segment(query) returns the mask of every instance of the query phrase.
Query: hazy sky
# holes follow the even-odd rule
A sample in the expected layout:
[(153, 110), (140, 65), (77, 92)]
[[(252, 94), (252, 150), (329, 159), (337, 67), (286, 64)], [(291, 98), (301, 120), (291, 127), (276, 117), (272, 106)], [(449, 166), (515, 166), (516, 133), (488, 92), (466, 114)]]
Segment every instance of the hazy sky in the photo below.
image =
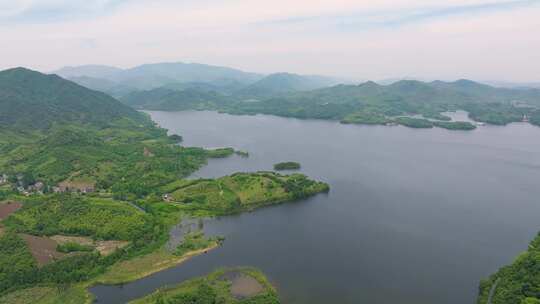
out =
[(50, 71), (65, 65), (102, 64), (129, 67), (144, 63), (168, 61), (196, 62), (229, 66), (251, 71), (266, 73), (284, 71), (313, 74), (324, 74), (359, 79), (378, 79), (394, 77), (408, 77), (448, 79), (467, 78), (481, 80), (540, 81), (540, 0), (264, 0), (0, 0), (0, 69), (17, 66), (24, 66), (44, 71)]

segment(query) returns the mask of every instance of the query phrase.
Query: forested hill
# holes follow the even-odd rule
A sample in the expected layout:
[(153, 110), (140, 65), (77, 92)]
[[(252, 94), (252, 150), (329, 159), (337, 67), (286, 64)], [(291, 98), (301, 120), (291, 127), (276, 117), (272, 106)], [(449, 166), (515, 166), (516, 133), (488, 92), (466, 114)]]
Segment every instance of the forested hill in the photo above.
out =
[(408, 103), (459, 104), (469, 102), (478, 103), (509, 102), (515, 100), (540, 104), (540, 89), (515, 89), (497, 88), (467, 80), (460, 80), (453, 82), (444, 82), (440, 81), (428, 82), (409, 80), (404, 80), (388, 85), (380, 85), (374, 82), (368, 82), (358, 85), (340, 85), (307, 92), (301, 92), (289, 95), (281, 98), (291, 102), (309, 100), (320, 103), (332, 103), (336, 104), (357, 103), (392, 102), (402, 101)]
[(151, 90), (131, 93), (120, 99), (124, 103), (135, 108), (156, 110), (169, 111), (198, 110), (215, 110), (227, 105), (230, 101), (230, 97), (224, 95), (212, 90), (208, 90), (200, 88), (188, 88), (179, 90), (164, 88), (159, 88)]
[[(198, 109), (216, 110), (237, 114), (267, 114), (290, 117), (340, 120), (346, 123), (371, 124), (391, 124), (396, 123), (414, 127), (441, 127), (453, 129), (474, 129), (470, 123), (458, 125), (449, 123), (450, 118), (443, 116), (441, 112), (457, 110), (469, 111), (471, 118), (477, 121), (500, 125), (523, 120), (525, 115), (533, 124), (540, 125), (540, 89), (520, 89), (498, 88), (468, 80), (460, 80), (453, 82), (434, 81), (426, 82), (406, 80), (387, 85), (381, 85), (374, 82), (367, 82), (357, 85), (339, 85), (306, 91), (307, 80), (293, 75), (281, 74), (268, 77), (252, 85), (231, 94), (223, 94), (219, 92), (191, 88), (180, 93), (162, 89), (134, 93), (122, 98), (123, 102), (132, 106), (152, 110), (179, 110)], [(422, 117), (404, 120), (399, 117), (417, 115)], [(440, 122), (430, 122), (425, 119), (436, 120)]]
[(56, 123), (72, 123), (89, 124), (95, 126), (103, 126), (114, 120), (122, 118), (128, 118), (138, 122), (148, 121), (145, 116), (105, 94), (100, 92), (91, 90), (55, 75), (47, 75), (23, 68), (15, 68), (0, 72), (0, 126), (18, 131), (25, 131), (35, 129), (45, 129)]
[[(540, 89), (508, 89), (496, 88), (466, 80), (462, 80), (454, 82), (445, 82), (437, 81), (428, 83), (417, 81), (400, 81), (390, 85), (380, 85), (374, 82), (368, 82), (358, 85), (341, 85), (304, 92), (296, 92), (253, 102), (238, 101), (223, 110), (228, 112), (242, 114), (252, 114), (259, 113), (304, 118), (334, 119), (350, 123), (382, 124), (395, 122), (401, 123), (394, 118), (401, 116), (420, 115), (425, 119), (448, 120), (448, 117), (441, 116), (441, 112), (456, 110), (467, 110), (473, 120), (484, 122), (503, 125), (508, 123), (522, 120), (524, 115), (529, 115), (531, 123), (540, 124), (540, 116), (537, 108), (540, 104)], [(414, 125), (421, 125), (417, 120)]]
[(277, 73), (269, 75), (258, 81), (238, 91), (235, 95), (240, 96), (244, 96), (249, 98), (262, 97), (266, 97), (272, 95), (303, 91), (307, 91), (330, 86), (331, 85), (336, 84), (336, 80), (320, 76), (307, 76), (288, 73)]

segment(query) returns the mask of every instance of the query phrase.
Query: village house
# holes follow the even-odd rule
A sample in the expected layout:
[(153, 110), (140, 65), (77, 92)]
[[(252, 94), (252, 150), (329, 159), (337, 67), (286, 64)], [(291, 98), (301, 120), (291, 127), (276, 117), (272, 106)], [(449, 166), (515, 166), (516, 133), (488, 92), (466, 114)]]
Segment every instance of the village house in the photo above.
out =
[(9, 176), (5, 174), (0, 174), (0, 185), (6, 184), (8, 182)]
[(25, 196), (30, 196), (31, 194), (30, 192), (23, 187), (22, 186), (18, 186), (20, 187), (17, 187), (17, 191), (21, 194)]
[(39, 182), (39, 181), (34, 184), (27, 187), (28, 192), (38, 192), (42, 193), (45, 187), (45, 184), (43, 182)]
[(165, 202), (171, 202), (173, 198), (171, 194), (164, 194), (163, 197), (162, 197)]

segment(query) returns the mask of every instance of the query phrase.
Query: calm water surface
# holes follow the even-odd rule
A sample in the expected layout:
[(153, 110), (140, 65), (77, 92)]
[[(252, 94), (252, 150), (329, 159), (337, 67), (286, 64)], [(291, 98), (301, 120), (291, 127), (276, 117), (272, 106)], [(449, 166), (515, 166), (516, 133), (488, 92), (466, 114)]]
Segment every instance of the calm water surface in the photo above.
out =
[(475, 303), (478, 281), (511, 261), (527, 244), (539, 230), (540, 198), (540, 129), (526, 124), (514, 124), (504, 127), (485, 126), (471, 132), (451, 131), (441, 129), (421, 130), (397, 127), (341, 125), (335, 122), (291, 119), (268, 116), (234, 116), (209, 112), (151, 112), (152, 118), (163, 127), (184, 137), (184, 145), (210, 147), (229, 146), (250, 152), (250, 158), (235, 157), (210, 161), (208, 165), (196, 173), (194, 177), (216, 177), (240, 171), (270, 170), (274, 163), (282, 161), (300, 161), (305, 174), (331, 184), (331, 192), (305, 201), (267, 208), (250, 213), (208, 221), (204, 227), (208, 233), (226, 236), (225, 246), (176, 267), (124, 286), (99, 286), (92, 289), (100, 303), (122, 303), (151, 292), (157, 288), (207, 273), (220, 266), (252, 265), (262, 269), (276, 285), (285, 304), (367, 303), (438, 304)]

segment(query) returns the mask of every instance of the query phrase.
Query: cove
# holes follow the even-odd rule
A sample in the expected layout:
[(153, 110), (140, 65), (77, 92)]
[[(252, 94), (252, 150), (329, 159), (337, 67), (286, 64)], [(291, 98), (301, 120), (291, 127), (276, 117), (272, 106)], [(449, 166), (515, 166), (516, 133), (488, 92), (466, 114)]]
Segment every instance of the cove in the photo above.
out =
[(206, 274), (219, 267), (248, 265), (260, 268), (277, 287), (283, 302), (288, 304), (357, 303), (475, 303), (479, 281), (514, 259), (527, 245), (540, 228), (538, 221), (540, 189), (540, 128), (520, 123), (503, 127), (483, 126), (473, 131), (452, 131), (441, 129), (418, 130), (401, 127), (342, 125), (336, 122), (292, 119), (261, 115), (251, 116), (235, 116), (210, 112), (149, 112), (154, 120), (172, 133), (183, 135), (185, 146), (230, 147), (251, 153), (249, 158), (235, 157), (212, 160), (192, 177), (217, 177), (237, 172), (271, 170), (274, 163), (285, 161), (296, 161), (302, 164), (301, 172), (331, 184), (330, 193), (299, 202), (266, 208), (249, 213), (206, 221), (204, 225), (208, 234), (226, 236), (224, 246), (194, 258), (179, 266), (122, 286), (97, 286), (90, 289), (100, 303), (122, 303), (145, 295), (160, 287), (178, 283), (189, 278)]

